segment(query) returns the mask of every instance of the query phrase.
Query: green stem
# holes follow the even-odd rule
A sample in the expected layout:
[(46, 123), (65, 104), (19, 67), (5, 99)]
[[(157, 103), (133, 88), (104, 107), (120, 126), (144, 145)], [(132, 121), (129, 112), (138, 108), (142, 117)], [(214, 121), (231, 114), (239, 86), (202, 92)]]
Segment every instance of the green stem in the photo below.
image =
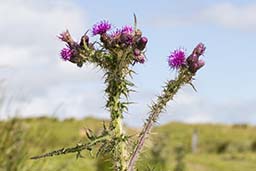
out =
[[(112, 84), (113, 91), (110, 96), (110, 101), (113, 101), (109, 104), (113, 104), (110, 106), (111, 120), (110, 129), (113, 133), (113, 138), (116, 139), (116, 145), (114, 149), (114, 155), (113, 157), (115, 162), (115, 166), (116, 170), (120, 171), (124, 171), (126, 169), (127, 165), (127, 151), (124, 139), (124, 134), (122, 120), (123, 115), (122, 117), (123, 110), (121, 106), (120, 97), (121, 99), (121, 93), (120, 93), (122, 88), (121, 85), (122, 79), (116, 81), (116, 78), (110, 85)], [(111, 96), (112, 94), (113, 96), (112, 98)]]
[(122, 67), (121, 63), (117, 65), (110, 70), (107, 74), (106, 82), (108, 83), (107, 87), (106, 92), (108, 96), (108, 101), (106, 106), (110, 111), (111, 116), (110, 129), (111, 133), (112, 131), (112, 136), (115, 141), (115, 145), (113, 153), (113, 157), (115, 164), (115, 170), (120, 171), (125, 171), (127, 168), (128, 155), (126, 145), (125, 138), (125, 134), (123, 128), (122, 120), (123, 116), (123, 113), (125, 106), (123, 102), (121, 102), (121, 98), (124, 94), (125, 97), (128, 93), (126, 77), (125, 67)]
[(166, 106), (169, 101), (173, 99), (174, 96), (183, 85), (187, 84), (191, 84), (192, 79), (195, 73), (191, 73), (186, 67), (180, 70), (178, 77), (174, 80), (170, 80), (165, 87), (163, 91), (162, 95), (158, 96), (157, 101), (157, 102), (152, 104), (149, 116), (139, 136), (132, 154), (129, 161), (128, 167), (128, 171), (133, 171), (135, 163), (142, 149), (148, 134), (149, 134), (154, 124), (157, 120), (160, 114)]

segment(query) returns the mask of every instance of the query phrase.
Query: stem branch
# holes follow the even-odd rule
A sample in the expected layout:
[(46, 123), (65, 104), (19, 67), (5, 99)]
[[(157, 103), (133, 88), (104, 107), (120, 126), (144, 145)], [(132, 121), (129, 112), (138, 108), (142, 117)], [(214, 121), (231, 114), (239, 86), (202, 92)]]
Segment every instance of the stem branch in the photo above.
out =
[(193, 76), (195, 75), (186, 68), (182, 68), (179, 73), (178, 77), (174, 80), (170, 80), (167, 84), (163, 91), (162, 95), (158, 96), (157, 101), (157, 102), (153, 104), (150, 108), (151, 108), (148, 119), (147, 119), (141, 132), (139, 135), (138, 140), (135, 146), (132, 154), (129, 161), (128, 167), (128, 171), (133, 171), (135, 163), (142, 149), (148, 134), (149, 134), (154, 124), (157, 120), (160, 114), (166, 106), (168, 101), (172, 100), (174, 96), (182, 86), (186, 84), (190, 84)]

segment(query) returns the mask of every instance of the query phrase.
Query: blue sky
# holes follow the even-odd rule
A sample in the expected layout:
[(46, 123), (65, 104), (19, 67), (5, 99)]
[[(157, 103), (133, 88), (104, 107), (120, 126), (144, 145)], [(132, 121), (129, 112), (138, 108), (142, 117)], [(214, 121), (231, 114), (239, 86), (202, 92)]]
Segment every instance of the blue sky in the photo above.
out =
[(242, 0), (222, 1), (218, 0), (212, 1), (188, 1), (184, 0), (176, 1), (160, 1), (153, 3), (146, 1), (84, 1), (80, 0), (52, 1), (48, 0), (44, 1), (26, 0), (22, 1), (14, 0), (8, 1), (0, 0), (0, 37), (6, 41), (1, 41), (0, 48), (2, 54), (0, 60), (0, 78), (5, 80), (4, 84), (6, 101), (1, 109), (0, 117), (4, 118), (11, 115), (29, 116), (52, 115), (62, 118), (71, 117), (81, 118), (90, 115), (107, 118), (108, 114), (104, 109), (104, 97), (103, 92), (104, 88), (101, 71), (93, 66), (87, 66), (81, 69), (77, 68), (73, 65), (60, 60), (58, 53), (63, 45), (55, 36), (67, 28), (78, 41), (80, 36), (96, 22), (105, 18), (118, 27), (129, 24), (133, 24), (133, 13), (137, 14), (138, 26), (149, 39), (146, 53), (148, 60), (144, 65), (136, 65), (134, 70), (138, 73), (134, 78), (136, 85), (137, 94), (131, 95), (131, 100), (137, 102), (126, 115), (126, 123), (135, 126), (140, 125), (146, 116), (148, 110), (147, 106), (160, 92), (164, 82), (168, 79), (173, 79), (176, 73), (168, 68), (166, 60), (170, 52), (176, 48), (184, 47), (189, 55), (197, 43), (202, 42), (206, 45), (207, 50), (203, 58), (206, 62), (206, 66), (199, 71), (194, 82), (199, 92), (194, 92), (191, 87), (187, 86), (182, 89), (168, 106), (167, 110), (160, 119), (160, 124), (175, 120), (189, 122), (252, 123), (256, 125), (256, 93), (255, 89), (256, 85), (255, 52), (254, 54), (256, 35), (256, 1)]

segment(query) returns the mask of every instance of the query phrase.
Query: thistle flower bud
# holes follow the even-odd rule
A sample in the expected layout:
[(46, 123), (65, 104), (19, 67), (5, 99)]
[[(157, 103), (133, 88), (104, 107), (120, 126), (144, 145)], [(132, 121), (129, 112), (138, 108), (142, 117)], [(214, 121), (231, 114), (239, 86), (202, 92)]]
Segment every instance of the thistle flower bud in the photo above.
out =
[(204, 66), (205, 64), (206, 63), (202, 60), (200, 60), (195, 64), (197, 64), (196, 67), (197, 71), (198, 70)]
[(193, 73), (194, 73), (206, 64), (205, 63), (203, 60), (199, 60), (199, 57), (204, 54), (206, 48), (203, 43), (199, 43), (194, 49), (192, 53), (187, 59), (186, 61), (190, 71)]
[(122, 44), (123, 43), (127, 45), (131, 45), (133, 42), (133, 36), (130, 34), (126, 33), (122, 33), (120, 39)]
[(68, 30), (65, 30), (67, 31), (61, 33), (61, 34), (58, 35), (60, 36), (57, 36), (59, 39), (67, 43), (69, 43), (67, 44), (71, 47), (73, 47), (76, 43), (72, 38)]
[(199, 43), (195, 48), (193, 52), (193, 54), (197, 54), (198, 56), (203, 55), (206, 49), (206, 48), (203, 43)]
[(135, 56), (135, 61), (140, 63), (143, 64), (144, 64), (145, 60), (145, 56), (143, 54), (139, 54), (141, 55)]
[(146, 63), (145, 62), (145, 56), (141, 54), (138, 58), (138, 62), (142, 64)]
[(145, 37), (141, 37), (138, 41), (137, 44), (137, 48), (140, 50), (144, 50), (148, 41), (149, 40)]
[(134, 54), (135, 56), (139, 56), (141, 53), (142, 52), (138, 49), (134, 49)]
[[(85, 33), (81, 38), (80, 42), (80, 46), (83, 46), (81, 47), (86, 46), (88, 47), (89, 45), (89, 38)], [(85, 44), (84, 45), (84, 43), (85, 43)]]
[(135, 31), (135, 36), (139, 38), (143, 35), (142, 34), (141, 30), (137, 29)]
[(100, 38), (101, 42), (105, 45), (106, 48), (110, 48), (111, 46), (112, 41), (110, 37), (106, 34), (104, 34), (106, 33), (102, 34)]
[(59, 39), (65, 42), (68, 42), (70, 40), (71, 36), (68, 30), (65, 31), (59, 34), (59, 36), (57, 36)]

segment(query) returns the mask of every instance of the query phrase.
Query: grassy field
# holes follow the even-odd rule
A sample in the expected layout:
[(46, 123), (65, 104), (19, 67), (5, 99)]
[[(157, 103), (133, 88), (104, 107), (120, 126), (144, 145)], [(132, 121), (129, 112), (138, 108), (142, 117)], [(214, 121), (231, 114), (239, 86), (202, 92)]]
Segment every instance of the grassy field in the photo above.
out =
[[(256, 171), (256, 127), (245, 125), (223, 125), (201, 124), (190, 125), (179, 123), (170, 123), (155, 128), (151, 137), (147, 142), (144, 150), (138, 163), (138, 170), (175, 171)], [(63, 121), (51, 118), (31, 118), (29, 119), (16, 120), (7, 122), (0, 122), (0, 133), (1, 137), (0, 142), (0, 171), (86, 171), (98, 171), (111, 170), (107, 157), (103, 158), (96, 158), (87, 152), (82, 153), (85, 158), (76, 159), (75, 154), (60, 156), (38, 160), (29, 160), (29, 157), (49, 151), (55, 150), (64, 147), (74, 146), (80, 142), (86, 142), (84, 128), (90, 128), (98, 133), (102, 127), (102, 121), (92, 118), (88, 118), (81, 120), (68, 119)], [(196, 129), (198, 133), (198, 145), (197, 152), (191, 153), (191, 136)], [(136, 129), (126, 129), (132, 135), (136, 133)], [(177, 156), (181, 156), (179, 160)]]

